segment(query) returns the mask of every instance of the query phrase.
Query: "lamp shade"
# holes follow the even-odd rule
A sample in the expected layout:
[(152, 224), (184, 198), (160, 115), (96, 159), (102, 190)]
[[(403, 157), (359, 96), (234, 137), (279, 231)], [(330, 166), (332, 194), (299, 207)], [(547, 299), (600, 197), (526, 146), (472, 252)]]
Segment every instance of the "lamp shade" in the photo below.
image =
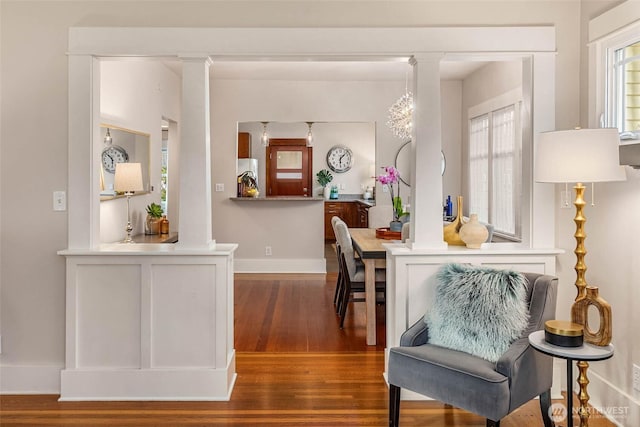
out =
[(127, 192), (142, 191), (143, 189), (142, 172), (140, 163), (117, 163), (116, 165), (114, 181), (114, 190), (120, 192)]
[(574, 183), (614, 181), (626, 180), (625, 170), (619, 163), (619, 140), (617, 128), (604, 128), (602, 129), (581, 129), (546, 132), (540, 134), (536, 150), (536, 155), (534, 169), (534, 177), (537, 182), (562, 183)]

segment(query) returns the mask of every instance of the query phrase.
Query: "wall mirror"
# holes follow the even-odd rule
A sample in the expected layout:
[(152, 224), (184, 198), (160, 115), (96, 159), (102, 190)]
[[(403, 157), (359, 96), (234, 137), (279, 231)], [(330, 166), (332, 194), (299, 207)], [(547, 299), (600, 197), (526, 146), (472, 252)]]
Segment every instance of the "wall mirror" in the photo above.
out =
[[(411, 178), (411, 166), (410, 162), (411, 158), (411, 147), (410, 145), (411, 141), (407, 141), (399, 148), (396, 154), (395, 161), (395, 168), (399, 171), (400, 175), (400, 179), (405, 185), (410, 186)], [(443, 152), (441, 150), (441, 174), (443, 177), (446, 167), (446, 160)]]
[(141, 163), (143, 180), (143, 185), (146, 191), (136, 193), (135, 195), (144, 194), (150, 192), (150, 135), (145, 133), (107, 124), (101, 124), (100, 129), (101, 139), (103, 143), (102, 151), (100, 157), (101, 166), (100, 185), (100, 200), (109, 200), (119, 196), (113, 189), (114, 179), (115, 165), (120, 162), (124, 162)]

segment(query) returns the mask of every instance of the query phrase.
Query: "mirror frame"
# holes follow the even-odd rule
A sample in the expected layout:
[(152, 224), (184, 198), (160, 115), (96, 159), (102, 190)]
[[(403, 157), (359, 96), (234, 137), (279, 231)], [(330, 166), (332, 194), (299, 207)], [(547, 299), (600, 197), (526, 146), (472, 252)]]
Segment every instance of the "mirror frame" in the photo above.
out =
[[(396, 169), (399, 171), (401, 170), (398, 167), (398, 161), (400, 154), (404, 148), (408, 146), (411, 142), (411, 140), (408, 140), (401, 145), (396, 153), (394, 164)], [(441, 174), (443, 177), (446, 169), (446, 159), (443, 151), (441, 151)], [(403, 176), (401, 172), (399, 178), (402, 183), (403, 183), (410, 188), (410, 182), (405, 181), (402, 176)]]
[[(143, 184), (146, 190), (134, 193), (133, 196), (144, 195), (150, 193), (151, 185), (151, 134), (126, 128), (116, 125), (102, 123), (100, 124), (101, 134), (103, 129), (110, 129), (113, 139), (113, 132), (116, 131), (125, 132), (134, 135), (134, 138), (141, 137), (146, 138), (146, 156), (143, 154), (136, 156), (134, 150), (133, 154), (129, 153), (129, 162), (138, 162), (142, 164), (143, 170)], [(115, 193), (115, 195), (103, 194), (104, 177), (106, 173), (112, 174), (104, 170), (102, 163), (102, 159), (100, 159), (100, 188), (100, 201), (111, 200), (124, 197), (124, 194)], [(113, 145), (120, 145), (114, 138)], [(144, 141), (133, 141), (136, 145)], [(142, 156), (145, 158), (140, 158)]]

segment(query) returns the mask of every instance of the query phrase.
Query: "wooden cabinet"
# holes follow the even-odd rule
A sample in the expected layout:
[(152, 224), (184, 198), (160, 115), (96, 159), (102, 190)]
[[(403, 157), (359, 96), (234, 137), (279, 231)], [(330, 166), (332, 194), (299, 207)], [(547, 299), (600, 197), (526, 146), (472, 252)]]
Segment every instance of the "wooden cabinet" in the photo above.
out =
[(247, 132), (238, 132), (238, 153), (237, 158), (251, 158), (251, 134)]
[(363, 203), (356, 201), (325, 201), (324, 224), (325, 240), (332, 241), (336, 239), (331, 222), (332, 216), (337, 216), (342, 219), (346, 223), (348, 227), (355, 228), (368, 228), (368, 212), (369, 206)]
[(368, 228), (368, 216), (369, 206), (363, 203), (357, 202), (356, 201), (357, 219), (358, 227), (361, 228)]

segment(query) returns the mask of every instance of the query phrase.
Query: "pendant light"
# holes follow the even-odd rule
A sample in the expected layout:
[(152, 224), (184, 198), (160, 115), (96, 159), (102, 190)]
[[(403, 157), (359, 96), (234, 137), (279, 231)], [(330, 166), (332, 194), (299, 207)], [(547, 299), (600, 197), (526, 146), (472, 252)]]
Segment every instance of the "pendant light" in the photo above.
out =
[(261, 138), (262, 146), (264, 147), (268, 147), (269, 145), (269, 138), (267, 130), (267, 126), (269, 122), (264, 121), (262, 122), (261, 122), (263, 126), (263, 130)]
[(408, 91), (408, 70), (405, 79), (405, 94), (398, 99), (389, 109), (388, 121), (387, 124), (394, 135), (399, 138), (405, 141), (411, 139), (412, 135), (413, 101), (413, 97), (412, 93)]
[(306, 122), (308, 126), (307, 142), (307, 146), (309, 147), (313, 146), (313, 137), (312, 128), (313, 122)]

